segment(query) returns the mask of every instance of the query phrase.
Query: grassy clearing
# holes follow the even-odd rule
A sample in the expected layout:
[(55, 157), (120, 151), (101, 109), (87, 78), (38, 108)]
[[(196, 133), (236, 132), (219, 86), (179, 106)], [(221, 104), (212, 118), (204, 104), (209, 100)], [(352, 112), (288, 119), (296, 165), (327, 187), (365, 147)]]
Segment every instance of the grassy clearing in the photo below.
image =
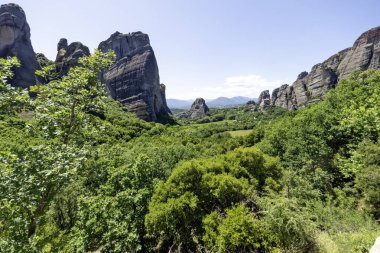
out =
[(22, 118), (26, 119), (30, 119), (29, 120), (33, 118), (34, 114), (32, 111), (23, 111), (19, 114)]
[(229, 133), (230, 133), (232, 137), (241, 137), (249, 135), (252, 131), (251, 129), (249, 130), (243, 130), (229, 131)]

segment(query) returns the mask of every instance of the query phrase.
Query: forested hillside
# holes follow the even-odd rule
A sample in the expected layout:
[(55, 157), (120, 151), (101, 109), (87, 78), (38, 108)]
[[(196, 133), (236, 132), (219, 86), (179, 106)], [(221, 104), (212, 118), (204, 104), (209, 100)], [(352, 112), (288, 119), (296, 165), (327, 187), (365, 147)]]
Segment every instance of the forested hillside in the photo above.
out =
[(0, 60), (0, 200), (0, 252), (258, 252), (367, 252), (380, 232), (380, 144), (380, 70), (356, 71), (340, 82), (336, 89), (330, 90), (325, 99), (306, 108), (294, 111), (273, 107), (263, 111), (242, 107), (211, 110), (208, 117), (194, 121), (169, 120), (166, 124), (146, 122), (129, 113), (119, 102), (106, 98), (103, 86), (98, 79), (98, 73), (111, 65), (115, 58), (114, 54), (96, 51), (92, 56), (82, 58), (80, 66), (72, 67), (66, 77), (56, 78), (51, 64), (37, 73), (48, 83), (31, 88), (33, 100), (27, 92), (12, 88), (8, 83), (13, 74), (10, 68), (20, 66), (16, 58)]

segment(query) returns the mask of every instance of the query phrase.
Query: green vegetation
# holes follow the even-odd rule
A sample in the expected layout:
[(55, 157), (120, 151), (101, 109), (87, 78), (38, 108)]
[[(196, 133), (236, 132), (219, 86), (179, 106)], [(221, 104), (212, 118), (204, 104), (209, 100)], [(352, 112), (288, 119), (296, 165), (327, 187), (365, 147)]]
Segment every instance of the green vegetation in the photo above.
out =
[[(269, 248), (269, 243), (266, 238), (256, 234), (264, 230), (256, 219), (253, 214), (249, 214), (247, 207), (242, 205), (235, 207), (239, 203), (246, 203), (249, 207), (266, 186), (277, 188), (277, 181), (281, 175), (281, 168), (278, 160), (265, 155), (255, 148), (239, 148), (224, 155), (208, 158), (202, 158), (183, 163), (174, 170), (166, 182), (158, 185), (149, 206), (149, 213), (145, 218), (148, 236), (157, 242), (156, 249), (161, 250), (168, 247), (180, 251), (190, 252), (196, 250), (204, 234), (208, 247), (223, 250), (236, 251), (246, 248), (252, 250)], [(241, 233), (240, 239), (254, 240), (252, 246), (249, 242), (235, 241), (227, 242), (230, 233)], [(227, 224), (235, 222), (242, 222), (249, 230), (246, 236), (246, 231), (239, 231), (239, 224), (235, 224), (236, 228)], [(241, 218), (237, 212), (242, 209), (245, 213)], [(248, 228), (251, 224), (258, 227)], [(202, 227), (202, 220), (206, 223)], [(244, 221), (245, 217), (250, 220)], [(228, 216), (223, 219), (224, 215)]]
[(113, 54), (96, 52), (91, 57), (82, 58), (80, 66), (72, 68), (66, 77), (57, 80), (50, 64), (38, 72), (48, 84), (33, 87), (36, 98), (31, 101), (27, 92), (12, 88), (7, 82), (12, 76), (11, 68), (19, 66), (17, 59), (1, 59), (0, 66), (0, 224), (0, 252), (152, 252), (367, 252), (376, 237), (380, 235), (380, 195), (378, 190), (380, 186), (380, 71), (355, 72), (327, 94), (325, 100), (298, 111), (288, 111), (278, 108), (270, 108), (267, 112), (253, 111), (244, 107), (211, 110), (210, 116), (195, 122), (180, 121), (167, 125), (139, 120), (118, 103), (105, 97), (102, 84), (97, 79), (99, 71), (112, 63)]
[(229, 131), (229, 133), (230, 133), (232, 137), (241, 137), (246, 136), (252, 133), (252, 130), (236, 130), (234, 131)]

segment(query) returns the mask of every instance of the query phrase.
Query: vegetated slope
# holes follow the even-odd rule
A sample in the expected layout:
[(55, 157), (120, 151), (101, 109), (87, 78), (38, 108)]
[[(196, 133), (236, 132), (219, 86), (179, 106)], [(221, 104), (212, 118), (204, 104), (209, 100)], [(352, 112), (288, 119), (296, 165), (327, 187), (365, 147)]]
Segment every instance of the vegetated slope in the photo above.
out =
[[(1, 80), (1, 120), (0, 155), (3, 162), (0, 166), (1, 177), (0, 248), (10, 252), (64, 252), (100, 250), (106, 252), (147, 252), (175, 250), (192, 251), (246, 252), (281, 249), (296, 252), (331, 252), (332, 248), (339, 252), (354, 252), (367, 250), (380, 230), (375, 220), (379, 218), (379, 184), (379, 155), (380, 71), (356, 72), (348, 79), (342, 81), (336, 90), (331, 91), (325, 100), (302, 110), (289, 112), (279, 108), (271, 108), (265, 112), (254, 112), (245, 107), (211, 110), (207, 121), (166, 125), (139, 120), (118, 103), (105, 98), (89, 99), (95, 94), (87, 94), (86, 89), (98, 84), (93, 73), (82, 67), (70, 69), (74, 78), (88, 81), (75, 83), (78, 87), (66, 86), (74, 83), (63, 80), (46, 85), (52, 89), (42, 90), (34, 102), (4, 87), (6, 80)], [(253, 129), (249, 135), (232, 137), (229, 130)], [(77, 95), (79, 105), (75, 114), (67, 107)], [(73, 96), (64, 92), (79, 90), (83, 92)], [(30, 111), (25, 119), (19, 112), (26, 109)], [(86, 63), (98, 62), (94, 55)], [(64, 118), (71, 119), (70, 115), (76, 115), (72, 124)], [(1, 68), (1, 76), (8, 74)]]
[[(153, 238), (155, 247), (163, 251), (170, 249), (189, 251), (196, 251), (200, 249), (213, 249), (220, 252), (247, 252), (278, 248), (294, 252), (355, 252), (368, 250), (380, 232), (379, 227), (375, 220), (379, 218), (380, 199), (377, 190), (380, 185), (379, 175), (380, 163), (378, 158), (380, 153), (379, 139), (380, 93), (380, 71), (371, 71), (362, 72), (354, 72), (350, 78), (342, 81), (336, 90), (330, 91), (325, 100), (305, 109), (289, 113), (285, 116), (263, 125), (256, 125), (256, 129), (245, 139), (246, 143), (253, 144), (266, 154), (279, 157), (282, 168), (282, 177), (278, 178), (266, 174), (274, 171), (262, 168), (259, 162), (254, 162), (255, 154), (235, 156), (234, 151), (228, 154), (236, 158), (234, 164), (223, 163), (220, 157), (211, 158), (207, 162), (200, 159), (178, 166), (166, 182), (159, 185), (152, 199), (146, 219), (148, 234)], [(245, 195), (244, 179), (251, 180), (248, 175), (237, 171), (244, 169), (258, 173), (253, 178), (264, 183), (263, 187)], [(272, 237), (264, 232), (271, 232)], [(235, 187), (242, 191), (234, 191)]]

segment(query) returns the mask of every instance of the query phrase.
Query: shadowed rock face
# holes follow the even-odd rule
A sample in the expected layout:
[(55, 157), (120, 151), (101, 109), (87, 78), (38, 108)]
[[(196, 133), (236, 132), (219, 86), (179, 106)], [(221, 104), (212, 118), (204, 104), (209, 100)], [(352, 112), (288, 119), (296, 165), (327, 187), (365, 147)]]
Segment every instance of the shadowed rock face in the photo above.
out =
[(41, 68), (53, 63), (53, 62), (48, 59), (43, 53), (36, 53), (36, 57), (38, 64)]
[(107, 70), (102, 73), (102, 81), (106, 84), (106, 89), (110, 96), (127, 106), (130, 111), (136, 114), (139, 118), (150, 121), (156, 121), (163, 117), (167, 117), (170, 111), (166, 104), (165, 91), (165, 85), (160, 84), (158, 68), (154, 52), (151, 46), (148, 35), (140, 32), (125, 34), (116, 32), (108, 39), (100, 43), (98, 48), (103, 52), (110, 50), (114, 51), (116, 55), (116, 63)]
[(68, 74), (70, 68), (76, 66), (78, 63), (80, 58), (84, 56), (89, 56), (90, 52), (87, 46), (84, 45), (80, 42), (74, 42), (69, 45), (68, 44), (67, 39), (63, 38), (58, 42), (57, 49), (57, 54), (55, 62), (56, 68), (56, 70), (59, 76), (63, 76)]
[(375, 69), (380, 69), (380, 27), (376, 27), (364, 33), (357, 39), (352, 47), (343, 50), (332, 56), (325, 61), (316, 65), (311, 69), (310, 73), (306, 72), (302, 72), (294, 83), (290, 86), (286, 84), (272, 91), (271, 105), (278, 106), (289, 109), (295, 109), (306, 106), (322, 99), (329, 89), (335, 88), (339, 80), (347, 77), (355, 69), (365, 70), (370, 68)]
[(246, 102), (246, 106), (256, 106), (256, 102), (253, 100), (248, 100), (250, 101)]
[(293, 87), (286, 84), (285, 84), (280, 87), (273, 90), (271, 100), (271, 104), (277, 106), (278, 106), (289, 109), (293, 109), (294, 101), (292, 96), (293, 94)]
[(34, 51), (30, 39), (30, 28), (26, 20), (25, 14), (21, 7), (15, 4), (5, 4), (0, 6), (0, 57), (3, 58), (16, 56), (21, 61), (21, 67), (14, 70), (15, 77), (10, 81), (13, 86), (24, 88), (28, 88), (36, 83), (35, 72), (38, 67), (38, 65)]
[(267, 109), (270, 105), (270, 95), (269, 90), (266, 90), (262, 92), (261, 93), (258, 100), (258, 104), (261, 109)]
[(176, 116), (179, 118), (186, 118), (194, 120), (202, 118), (208, 115), (209, 108), (208, 107), (206, 104), (205, 100), (202, 98), (197, 98), (193, 103), (191, 107), (188, 111), (181, 113)]
[(250, 110), (251, 111), (257, 111), (257, 109), (256, 102), (253, 100), (249, 100), (246, 104), (246, 108)]

